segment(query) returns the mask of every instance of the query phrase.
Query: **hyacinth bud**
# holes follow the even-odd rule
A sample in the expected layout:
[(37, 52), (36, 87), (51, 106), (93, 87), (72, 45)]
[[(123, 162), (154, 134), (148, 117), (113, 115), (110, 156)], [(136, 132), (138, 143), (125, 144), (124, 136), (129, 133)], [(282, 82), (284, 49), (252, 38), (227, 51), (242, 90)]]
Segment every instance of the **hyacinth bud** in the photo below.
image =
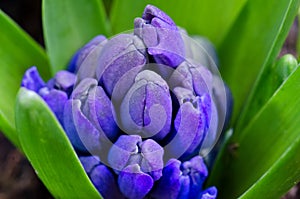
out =
[(97, 78), (101, 83), (110, 96), (111, 95), (115, 86), (115, 85), (124, 74), (129, 71), (135, 67), (142, 66), (147, 62), (146, 58), (145, 47), (142, 41), (137, 37), (131, 34), (121, 34), (109, 40), (103, 48), (102, 52), (99, 56), (98, 61), (98, 66), (96, 72)]
[(144, 42), (147, 48), (147, 52), (155, 59), (156, 63), (164, 64), (168, 66), (175, 67), (179, 65), (184, 59), (185, 52), (184, 49), (184, 43), (179, 30), (176, 25), (170, 17), (156, 7), (151, 5), (147, 5), (144, 11), (142, 18), (136, 18), (134, 22), (135, 34), (139, 36)]
[[(134, 135), (126, 136), (128, 135), (122, 135), (112, 147), (109, 152), (108, 157), (108, 161), (110, 166), (115, 169), (116, 173), (120, 175), (118, 181), (121, 192), (128, 198), (143, 198), (151, 189), (153, 187), (154, 181), (158, 180), (162, 176), (163, 160), (163, 155), (164, 151), (162, 147), (152, 139), (148, 139), (143, 142), (140, 136)], [(146, 185), (139, 187), (137, 185), (141, 183)]]
[(54, 78), (50, 79), (46, 84), (42, 79), (37, 71), (36, 67), (30, 67), (26, 72), (22, 80), (21, 86), (33, 91), (39, 94), (45, 101), (54, 113), (60, 122), (62, 123), (63, 119), (64, 106), (72, 90), (75, 82), (76, 76), (68, 71), (60, 71), (56, 74)]
[(118, 133), (118, 128), (113, 117), (114, 111), (112, 108), (111, 103), (109, 99), (104, 91), (101, 86), (97, 86), (98, 83), (96, 79), (88, 78), (84, 78), (76, 87), (72, 93), (71, 97), (68, 101), (65, 106), (64, 113), (64, 125), (66, 132), (75, 148), (83, 152), (91, 151), (93, 152), (97, 152), (101, 151), (102, 147), (106, 142), (110, 142), (114, 141), (117, 137)]
[(127, 93), (123, 101), (122, 102), (120, 111), (122, 123), (123, 128), (130, 134), (138, 134), (145, 138), (152, 138), (157, 140), (161, 140), (169, 133), (171, 126), (172, 110), (172, 106), (171, 97), (169, 92), (169, 88), (167, 84), (158, 74), (148, 70), (146, 70), (137, 74), (136, 78), (134, 83)]
[(208, 174), (208, 172), (203, 160), (200, 156), (196, 156), (188, 161), (182, 163), (178, 160), (174, 159), (170, 159), (167, 164), (163, 171), (163, 176), (158, 182), (152, 193), (151, 193), (154, 198), (161, 199), (194, 198), (216, 198), (217, 194), (217, 191), (215, 187), (211, 187), (203, 191), (202, 188), (203, 184)]
[(55, 77), (46, 84), (40, 77), (34, 67), (27, 71), (22, 82), (22, 86), (39, 93), (48, 104), (58, 118), (77, 153), (81, 155), (94, 155), (80, 158), (85, 169), (95, 186), (104, 198), (216, 198), (217, 190), (213, 187), (203, 190), (203, 184), (208, 174), (205, 164), (199, 154), (207, 154), (216, 142), (225, 122), (230, 114), (231, 97), (230, 92), (221, 79), (214, 61), (216, 58), (212, 46), (207, 42), (198, 38), (192, 39), (183, 30), (178, 28), (170, 17), (154, 6), (147, 5), (141, 18), (136, 18), (134, 22), (134, 31), (126, 34), (120, 34), (108, 39), (102, 36), (97, 36), (75, 54), (69, 66), (71, 72), (63, 71), (57, 73)]
[(80, 160), (85, 170), (98, 191), (99, 191), (104, 198), (116, 198), (120, 199), (124, 198), (120, 192), (115, 177), (110, 169), (101, 163), (99, 157), (95, 156), (82, 156), (81, 155)]
[[(69, 64), (68, 69), (71, 72), (78, 72), (80, 67), (87, 57), (91, 56), (91, 53), (95, 52), (94, 49), (97, 48), (101, 48), (105, 45), (106, 41), (107, 41), (105, 36), (101, 35), (95, 37), (90, 41), (83, 47), (79, 50), (76, 53), (71, 60)], [(91, 67), (87, 69), (84, 72), (92, 75), (95, 74), (95, 70), (95, 69), (97, 69), (92, 67), (96, 65), (94, 64), (86, 64)], [(92, 76), (85, 74), (84, 77), (92, 77)]]

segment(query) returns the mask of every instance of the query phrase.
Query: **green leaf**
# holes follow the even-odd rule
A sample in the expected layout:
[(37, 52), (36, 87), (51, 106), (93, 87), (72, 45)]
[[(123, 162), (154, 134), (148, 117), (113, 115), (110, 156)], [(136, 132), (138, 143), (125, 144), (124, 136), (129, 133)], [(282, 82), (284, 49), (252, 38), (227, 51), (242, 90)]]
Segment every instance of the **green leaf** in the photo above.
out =
[(225, 36), (243, 7), (247, 0), (229, 0), (225, 1), (213, 0), (203, 0), (193, 1), (175, 0), (170, 3), (169, 1), (153, 0), (129, 0), (125, 1), (121, 0), (115, 0), (112, 7), (112, 11), (110, 16), (113, 30), (113, 33), (117, 33), (131, 29), (133, 29), (133, 20), (137, 17), (141, 17), (145, 6), (148, 4), (152, 4), (158, 7), (168, 14), (175, 22), (178, 25), (186, 29), (191, 34), (196, 34), (208, 37), (217, 47), (219, 45)]
[(92, 184), (81, 165), (79, 160), (68, 139), (53, 113), (46, 104), (36, 93), (21, 87), (17, 97), (16, 110), (16, 125), (22, 147), (26, 156), (29, 160), (40, 178), (55, 198), (101, 198), (99, 194)]
[(220, 57), (221, 73), (228, 84), (232, 91), (235, 104), (234, 107), (233, 121), (235, 121), (242, 108), (246, 98), (258, 75), (260, 70), (274, 61), (286, 37), (296, 15), (300, 0), (269, 0), (265, 1), (257, 0), (252, 0), (247, 2), (243, 10), (226, 38), (218, 50)]
[[(290, 54), (286, 54), (277, 61), (276, 62), (265, 67), (255, 88), (254, 87), (251, 95), (248, 99), (244, 109), (242, 113), (237, 122), (235, 129), (238, 133), (244, 128), (245, 128), (251, 118), (255, 116), (255, 115), (263, 106), (270, 98), (284, 81), (298, 66), (297, 60)], [(239, 133), (235, 135), (240, 136)]]
[[(248, 190), (250, 195), (255, 193), (251, 192), (255, 190), (264, 195), (260, 195), (252, 198), (278, 198), (298, 181), (300, 181), (299, 153), (300, 131), (299, 125), (300, 121), (300, 86), (299, 82), (300, 76), (300, 68), (298, 67), (276, 92), (265, 105), (248, 124), (248, 126), (237, 136), (233, 136), (229, 142), (228, 146), (222, 152), (211, 173), (209, 184), (215, 185), (219, 188), (220, 198), (236, 198)], [(278, 189), (276, 192), (272, 189)]]
[(38, 68), (41, 75), (45, 78), (49, 78), (50, 76), (49, 64), (46, 55), (41, 47), (32, 39), (16, 24), (4, 13), (0, 9), (0, 80), (0, 92), (1, 96), (0, 101), (0, 130), (9, 138), (11, 142), (17, 146), (19, 145), (15, 129), (14, 110), (14, 103), (17, 92), (20, 87), (22, 77), (27, 68), (34, 65)]
[[(278, 198), (278, 196), (282, 196), (284, 194), (294, 185), (296, 185), (296, 183), (300, 178), (300, 163), (299, 158), (300, 145), (300, 141), (299, 136), (292, 145), (286, 149), (285, 153), (274, 163), (264, 175), (245, 192), (240, 198), (243, 199), (250, 198), (248, 199), (256, 198), (260, 198), (261, 196), (265, 196), (264, 199), (269, 199)], [(273, 184), (276, 186), (269, 186)]]
[(51, 64), (53, 74), (60, 70), (65, 69), (73, 54), (86, 43), (95, 36), (101, 34), (108, 36), (109, 32), (105, 11), (102, 1), (96, 0), (75, 0), (77, 1), (69, 0), (44, 0), (42, 9), (43, 17), (43, 24), (45, 41)]

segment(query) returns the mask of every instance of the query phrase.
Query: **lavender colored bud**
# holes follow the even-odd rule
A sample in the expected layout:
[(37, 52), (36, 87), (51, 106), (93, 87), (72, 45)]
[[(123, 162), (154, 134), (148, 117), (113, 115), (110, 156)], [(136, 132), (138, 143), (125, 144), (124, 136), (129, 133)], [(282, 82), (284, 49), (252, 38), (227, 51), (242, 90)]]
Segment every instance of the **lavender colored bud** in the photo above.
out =
[(176, 25), (171, 18), (155, 6), (151, 5), (147, 5), (144, 11), (142, 18), (136, 18), (134, 22), (134, 26), (135, 28), (134, 33), (140, 37), (144, 42), (147, 48), (147, 52), (155, 59), (156, 63), (159, 63), (174, 67), (178, 66), (184, 59), (185, 54), (184, 47), (184, 43), (179, 30)]
[(70, 97), (70, 95), (73, 90), (74, 85), (76, 80), (76, 75), (67, 71), (62, 70), (62, 71), (57, 72), (54, 77), (55, 78), (50, 79), (47, 83), (47, 87), (50, 89), (55, 89), (60, 90), (66, 92)]
[(168, 85), (159, 75), (154, 72), (147, 70), (145, 70), (136, 75), (134, 83), (127, 93), (121, 105), (120, 113), (122, 122), (122, 126), (124, 131), (130, 134), (137, 134), (145, 138), (151, 138), (157, 140), (162, 140), (169, 132), (171, 127), (172, 109), (172, 103)]
[(101, 148), (103, 149), (101, 145), (115, 140), (118, 134), (118, 128), (114, 120), (114, 111), (110, 101), (101, 87), (96, 85), (99, 83), (94, 79), (90, 78), (86, 78), (79, 83), (74, 90), (72, 94), (71, 98), (67, 103), (64, 110), (64, 125), (66, 132), (75, 148), (83, 152), (87, 152), (86, 150), (96, 151), (99, 152)]
[(137, 135), (121, 135), (117, 141), (111, 148), (108, 154), (108, 162), (113, 169), (114, 169), (117, 174), (124, 170), (127, 166), (137, 164), (142, 172), (146, 173), (152, 177), (154, 181), (158, 180), (162, 176), (163, 161), (163, 157), (164, 151), (162, 147), (152, 139), (148, 139), (144, 141), (142, 141), (141, 137)]
[(75, 149), (81, 152), (85, 153), (89, 152), (98, 153), (101, 151), (100, 134), (99, 130), (90, 122), (82, 112), (81, 109), (81, 105), (82, 107), (80, 100), (73, 100), (71, 99), (66, 102), (64, 110), (64, 118), (63, 125), (67, 135)]
[(104, 198), (116, 198), (120, 199), (124, 198), (120, 192), (114, 175), (109, 168), (102, 164), (101, 165), (100, 159), (96, 156), (82, 156), (81, 155), (80, 160), (84, 168), (92, 182), (96, 188)]
[(203, 160), (200, 156), (196, 156), (188, 161), (182, 163), (178, 160), (174, 159), (170, 159), (167, 164), (163, 171), (163, 175), (151, 193), (151, 196), (158, 199), (166, 199), (189, 198), (216, 198), (217, 194), (217, 190), (213, 187), (209, 188), (206, 190), (202, 190), (203, 184), (208, 174), (208, 172)]
[(180, 157), (184, 159), (190, 156), (194, 155), (198, 153), (207, 132), (210, 115), (211, 106), (210, 99), (209, 95), (195, 96), (191, 90), (180, 87), (176, 87), (174, 90), (175, 95), (176, 95), (180, 105), (178, 112), (174, 121), (175, 131), (175, 135), (169, 144), (165, 148), (167, 158)]
[(135, 67), (142, 66), (146, 63), (146, 54), (144, 51), (145, 47), (142, 41), (136, 36), (129, 34), (121, 34), (116, 36), (109, 40), (103, 48), (102, 52), (99, 56), (98, 61), (98, 66), (96, 72), (97, 79), (102, 83), (105, 89), (109, 95), (111, 95), (116, 84), (121, 77), (128, 71)]
[(39, 93), (42, 97), (44, 100), (55, 114), (60, 123), (62, 124), (63, 120), (64, 108), (66, 101), (67, 103), (68, 98), (67, 93), (64, 92), (59, 90), (53, 89), (49, 90), (49, 89), (45, 87), (41, 89), (40, 89)]
[(206, 93), (209, 93), (212, 89), (213, 76), (212, 75), (210, 71), (205, 67), (200, 65), (194, 64), (192, 64), (186, 61), (185, 61), (179, 65), (173, 73), (169, 81), (172, 88), (178, 87), (182, 87), (190, 90), (195, 92), (196, 95), (200, 96)]
[(25, 73), (22, 80), (21, 85), (21, 86), (33, 91), (38, 92), (41, 88), (45, 87), (45, 83), (41, 77), (40, 76), (36, 67), (34, 66), (30, 68), (25, 72)]
[(30, 67), (26, 72), (22, 80), (21, 86), (34, 91), (40, 95), (48, 105), (53, 112), (54, 112), (60, 123), (62, 123), (63, 119), (64, 105), (68, 99), (68, 95), (72, 92), (73, 86), (75, 82), (75, 75), (69, 72), (65, 71), (59, 71), (55, 76), (55, 77), (48, 81), (47, 84), (43, 81), (38, 72), (36, 67)]
[(217, 198), (217, 194), (218, 192), (216, 187), (210, 187), (208, 188), (201, 193), (201, 199), (213, 199)]
[(118, 181), (120, 189), (124, 196), (129, 199), (141, 199), (145, 197), (149, 192), (152, 189), (154, 182), (151, 176), (145, 173), (140, 170), (140, 166), (138, 164), (134, 164), (128, 166), (121, 171), (119, 175)]
[(78, 50), (72, 58), (68, 66), (68, 71), (73, 72), (78, 72), (79, 68), (81, 65), (90, 54), (97, 46), (102, 45), (105, 43), (106, 43), (106, 37), (102, 35), (99, 35), (95, 37), (80, 49)]

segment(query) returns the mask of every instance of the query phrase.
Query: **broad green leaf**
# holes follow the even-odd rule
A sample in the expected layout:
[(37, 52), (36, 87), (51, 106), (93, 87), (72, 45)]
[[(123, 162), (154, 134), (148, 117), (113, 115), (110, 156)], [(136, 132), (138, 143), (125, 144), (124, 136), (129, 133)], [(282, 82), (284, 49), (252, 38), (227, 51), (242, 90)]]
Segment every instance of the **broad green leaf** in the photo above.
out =
[(39, 177), (55, 198), (101, 198), (99, 194), (92, 184), (85, 172), (72, 146), (62, 128), (54, 115), (43, 100), (35, 93), (24, 88), (21, 88), (17, 96), (16, 111), (16, 124), (20, 142), (26, 156), (31, 163)]
[[(287, 54), (282, 57), (276, 62), (265, 67), (255, 88), (253, 88), (253, 91), (249, 98), (241, 115), (236, 125), (235, 129), (238, 133), (247, 125), (249, 120), (257, 113), (270, 98), (284, 81), (298, 66), (297, 60), (291, 54)], [(240, 136), (240, 134), (236, 134), (236, 136)]]
[[(278, 196), (284, 195), (292, 186), (297, 184), (296, 183), (300, 178), (300, 164), (299, 157), (300, 145), (300, 141), (299, 136), (292, 145), (287, 148), (285, 152), (269, 169), (264, 175), (245, 192), (240, 198), (245, 199), (259, 198), (264, 195), (264, 199), (270, 199), (279, 198)], [(275, 186), (270, 186), (271, 184), (275, 184)]]
[(46, 47), (50, 60), (53, 74), (60, 70), (65, 69), (73, 54), (81, 47), (96, 35), (102, 34), (108, 36), (109, 33), (106, 18), (105, 10), (101, 1), (97, 0), (75, 0), (77, 1), (69, 0), (43, 0), (42, 12), (43, 14), (43, 24)]
[[(229, 142), (228, 146), (222, 152), (211, 173), (209, 184), (215, 185), (219, 188), (220, 198), (236, 198), (241, 195), (246, 191), (259, 190), (259, 193), (264, 194), (253, 198), (266, 198), (269, 196), (275, 196), (271, 198), (278, 198), (286, 191), (293, 186), (296, 182), (300, 181), (299, 157), (300, 121), (300, 86), (299, 82), (300, 78), (300, 68), (298, 67), (276, 92), (264, 106), (249, 123), (239, 136), (233, 136)], [(271, 194), (262, 189), (269, 189), (271, 186), (279, 190)]]
[(240, 112), (253, 84), (259, 73), (260, 69), (272, 63), (275, 59), (286, 37), (296, 15), (300, 0), (268, 0), (264, 1), (258, 0), (252, 0), (247, 2), (243, 10), (232, 28), (218, 50), (220, 57), (221, 73), (231, 89), (233, 94), (234, 102), (234, 108), (233, 121), (235, 121)]
[(158, 7), (168, 14), (175, 22), (178, 25), (186, 29), (191, 34), (198, 34), (207, 37), (217, 46), (218, 46), (225, 36), (230, 28), (247, 0), (203, 0), (193, 1), (175, 0), (171, 2), (170, 1), (152, 0), (129, 0), (125, 1), (121, 0), (115, 0), (112, 7), (112, 11), (110, 16), (113, 30), (114, 33), (118, 33), (129, 29), (133, 29), (133, 22), (135, 17), (141, 17), (145, 6), (148, 4), (152, 4)]
[(50, 76), (49, 64), (46, 55), (41, 47), (32, 39), (16, 24), (4, 13), (0, 9), (0, 80), (1, 78), (0, 85), (0, 129), (10, 140), (13, 143), (17, 146), (20, 146), (15, 131), (14, 108), (14, 103), (17, 92), (20, 86), (22, 77), (27, 68), (34, 65), (37, 67), (41, 75), (45, 78), (49, 78)]

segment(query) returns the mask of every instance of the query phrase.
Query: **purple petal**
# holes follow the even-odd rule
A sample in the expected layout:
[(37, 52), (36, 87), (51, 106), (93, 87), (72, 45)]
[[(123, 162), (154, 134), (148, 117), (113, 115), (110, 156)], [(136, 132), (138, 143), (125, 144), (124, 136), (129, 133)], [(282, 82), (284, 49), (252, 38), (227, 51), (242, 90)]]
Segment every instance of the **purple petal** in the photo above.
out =
[(199, 195), (202, 189), (203, 184), (208, 174), (208, 172), (203, 160), (200, 156), (196, 156), (189, 161), (187, 161), (182, 164), (182, 168), (183, 176), (187, 176), (191, 179), (190, 183), (189, 192), (189, 197), (192, 198), (198, 198)]
[(103, 43), (105, 43), (106, 40), (105, 36), (101, 35), (99, 35), (95, 37), (90, 41), (83, 47), (77, 51), (70, 62), (69, 66), (68, 67), (68, 71), (73, 72), (77, 72), (79, 68), (81, 65), (93, 50), (98, 46)]
[(200, 96), (206, 93), (209, 93), (212, 88), (212, 75), (208, 69), (202, 66), (196, 65), (192, 65), (189, 63), (185, 61), (177, 67), (175, 71), (173, 73), (169, 81), (171, 86), (169, 87), (173, 88), (177, 87), (181, 87), (195, 91), (196, 95)]
[(45, 83), (40, 76), (36, 67), (34, 66), (28, 69), (27, 70), (24, 75), (21, 84), (21, 86), (33, 91), (38, 92), (39, 90), (40, 89), (45, 86)]
[(172, 19), (166, 14), (162, 11), (156, 7), (152, 5), (147, 5), (144, 10), (144, 12), (142, 18), (147, 21), (151, 21), (154, 17), (156, 17), (162, 20), (167, 24), (171, 26), (175, 26), (176, 25)]
[(125, 136), (127, 135), (121, 135), (114, 145), (111, 148), (108, 154), (108, 162), (110, 165), (117, 173), (127, 166), (128, 161), (129, 161), (132, 154), (136, 154), (138, 151), (138, 143), (142, 141), (141, 137), (137, 135)]
[(88, 92), (88, 96), (83, 106), (83, 112), (88, 119), (100, 130), (98, 131), (103, 131), (108, 138), (112, 141), (116, 141), (118, 134), (119, 130), (117, 125), (115, 121), (114, 112), (114, 108), (112, 104), (103, 89), (99, 86), (91, 88)]
[(140, 145), (142, 157), (143, 157), (141, 163), (141, 170), (150, 174), (155, 182), (157, 180), (162, 176), (162, 170), (164, 165), (163, 161), (163, 157), (164, 151), (162, 147), (157, 143), (154, 140), (148, 139), (143, 142)]
[(96, 153), (100, 151), (101, 149), (100, 138), (100, 134), (99, 132), (89, 120), (85, 117), (81, 111), (80, 106), (81, 108), (81, 102), (78, 100), (73, 100), (71, 99), (66, 102), (64, 110), (64, 128), (73, 146), (78, 150), (82, 152), (87, 152)]
[(61, 90), (69, 94), (72, 92), (74, 84), (75, 84), (76, 78), (75, 74), (71, 73), (67, 71), (61, 71), (57, 72), (54, 78), (54, 88), (60, 90)]
[[(189, 176), (181, 176), (179, 180), (180, 184), (180, 190), (178, 194), (178, 198), (183, 199), (187, 199), (191, 198), (189, 196), (190, 187), (191, 179), (190, 180)], [(194, 198), (193, 196), (192, 198)]]
[(217, 192), (218, 192), (216, 188), (217, 187), (211, 187), (205, 190), (200, 194), (202, 194), (201, 199), (213, 199), (217, 198)]
[(87, 156), (85, 157), (83, 156), (79, 158), (89, 176), (92, 182), (96, 188), (104, 198), (124, 198), (120, 192), (117, 183), (113, 174), (106, 166), (101, 164), (99, 158), (96, 156)]
[(195, 97), (191, 91), (183, 88), (178, 87), (174, 89), (174, 91), (181, 105), (174, 121), (175, 131), (176, 129), (176, 135), (171, 141), (165, 148), (166, 155), (170, 158), (174, 157), (176, 158), (181, 156), (182, 158), (187, 157), (194, 154), (199, 152), (199, 149), (203, 140), (205, 136), (205, 130), (206, 122), (205, 115), (203, 109), (201, 100), (199, 97)]
[(161, 140), (169, 133), (171, 124), (172, 112), (172, 102), (167, 83), (157, 74), (148, 70), (140, 72), (136, 77), (135, 82), (127, 93), (121, 105), (120, 113), (123, 131), (127, 132), (129, 134), (138, 134), (145, 138), (152, 138), (157, 140)]
[(145, 48), (142, 41), (137, 37), (133, 35), (127, 34), (120, 34), (108, 41), (99, 57), (98, 61), (99, 67), (97, 67), (97, 79), (102, 82), (106, 91), (111, 95), (116, 84), (123, 75), (128, 71), (135, 67), (143, 65), (146, 63), (146, 59), (144, 51)]
[(183, 61), (185, 53), (184, 50), (184, 43), (179, 31), (172, 19), (167, 15), (156, 7), (151, 5), (147, 5), (145, 9), (142, 18), (136, 18), (134, 23), (135, 27), (135, 34), (139, 36), (143, 40), (145, 44), (148, 49), (148, 53), (153, 56), (157, 64), (158, 63), (165, 64), (172, 67), (176, 67)]
[(154, 180), (158, 180), (162, 175), (163, 161), (163, 156), (164, 152), (162, 147), (157, 143), (153, 140), (149, 139), (142, 142), (141, 136), (135, 135), (121, 135), (117, 141), (111, 148), (108, 155), (108, 161), (110, 165), (115, 171), (117, 173), (122, 170), (127, 166), (137, 164), (141, 167), (141, 171), (145, 173), (149, 173)]
[(101, 164), (100, 160), (98, 156), (82, 156), (78, 158), (80, 159), (80, 161), (84, 168), (86, 172), (86, 173), (90, 174), (94, 168), (94, 167), (99, 165)]
[(207, 150), (206, 154), (211, 149), (217, 140), (218, 132), (218, 122), (219, 122), (217, 109), (214, 103), (212, 101), (211, 106), (211, 111), (209, 127), (208, 131), (203, 141), (203, 143), (201, 147), (201, 149), (203, 149)]
[(153, 187), (153, 180), (151, 176), (142, 172), (141, 171), (139, 165), (135, 164), (134, 165), (130, 165), (120, 172), (118, 180), (119, 186), (121, 191), (127, 198), (132, 199), (141, 199), (145, 197)]
[(176, 199), (179, 193), (181, 185), (180, 184), (180, 177), (181, 173), (180, 168), (181, 163), (179, 160), (175, 159), (170, 159), (167, 164), (165, 168), (163, 170), (162, 176), (159, 180), (150, 195), (157, 199)]
[(63, 124), (64, 106), (68, 99), (68, 97), (66, 93), (62, 91), (54, 89), (52, 89), (49, 91), (42, 91), (44, 90), (48, 90), (48, 88), (44, 87), (46, 88), (41, 89), (39, 93), (42, 97), (44, 100), (55, 114), (61, 124)]

